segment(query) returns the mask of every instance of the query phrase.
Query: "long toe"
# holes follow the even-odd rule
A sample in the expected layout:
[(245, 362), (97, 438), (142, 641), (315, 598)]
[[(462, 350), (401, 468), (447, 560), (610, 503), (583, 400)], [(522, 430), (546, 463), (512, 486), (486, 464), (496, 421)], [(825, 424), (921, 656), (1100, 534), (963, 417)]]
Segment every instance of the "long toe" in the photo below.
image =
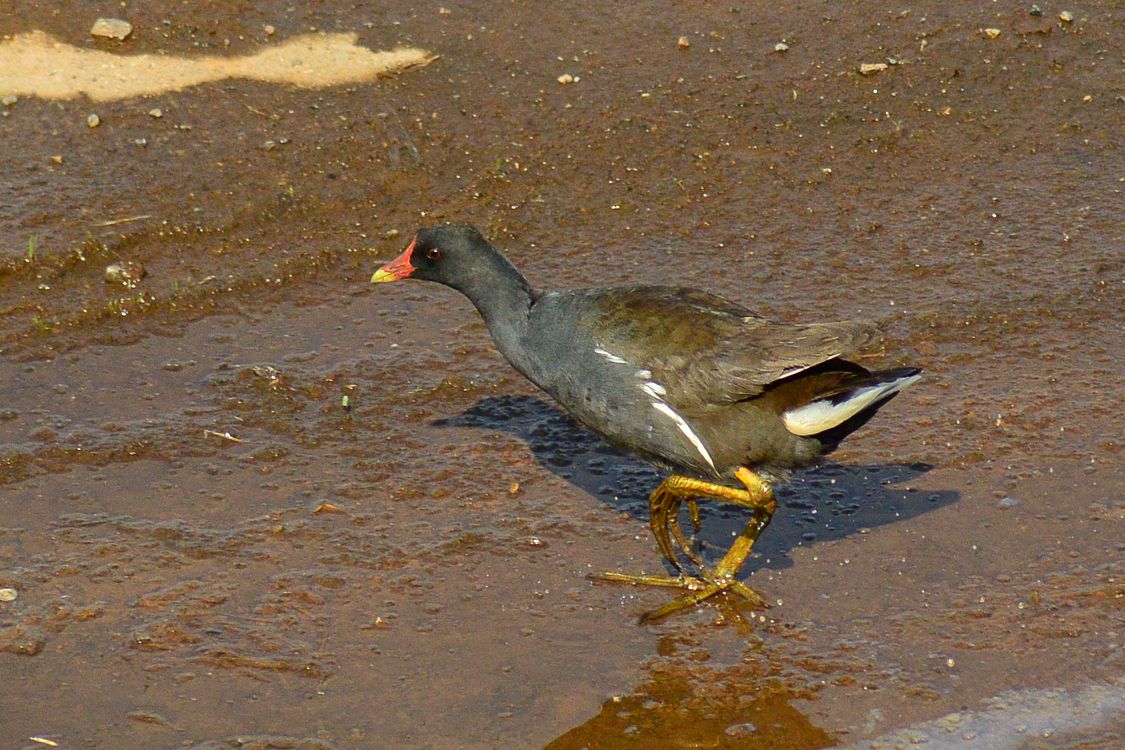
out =
[(639, 624), (645, 624), (657, 621), (676, 612), (693, 607), (722, 590), (719, 584), (708, 584), (703, 587), (677, 598), (654, 610), (642, 614), (638, 620)]
[(587, 574), (589, 579), (618, 583), (625, 583), (633, 585), (645, 585), (672, 588), (683, 588), (694, 590), (711, 585), (704, 581), (684, 575), (678, 576), (632, 574), (609, 571), (611, 572), (599, 572)]
[(752, 609), (768, 609), (769, 605), (759, 593), (740, 581), (735, 580), (731, 580), (726, 588), (730, 591), (736, 593), (745, 599)]

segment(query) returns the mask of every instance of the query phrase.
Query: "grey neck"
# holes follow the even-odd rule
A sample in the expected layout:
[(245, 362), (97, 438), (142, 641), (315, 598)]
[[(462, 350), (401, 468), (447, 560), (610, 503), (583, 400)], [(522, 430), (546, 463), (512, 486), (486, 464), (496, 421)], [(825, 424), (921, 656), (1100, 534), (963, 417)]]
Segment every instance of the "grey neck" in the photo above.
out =
[(471, 301), (480, 313), (501, 353), (519, 369), (523, 370), (523, 347), (531, 306), (536, 295), (523, 275), (505, 258), (498, 253), (488, 257), (486, 261), (477, 265), (472, 274), (460, 282), (457, 288)]

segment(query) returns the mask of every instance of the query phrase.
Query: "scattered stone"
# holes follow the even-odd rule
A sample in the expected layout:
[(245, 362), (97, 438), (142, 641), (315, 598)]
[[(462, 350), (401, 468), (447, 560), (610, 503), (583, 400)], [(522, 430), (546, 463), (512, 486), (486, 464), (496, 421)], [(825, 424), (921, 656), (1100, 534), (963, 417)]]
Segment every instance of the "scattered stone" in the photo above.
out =
[(86, 118), (86, 123), (89, 128), (97, 128), (100, 124), (100, 118), (97, 114), (91, 113)]
[(138, 710), (129, 712), (126, 715), (128, 719), (142, 723), (152, 724), (164, 727), (176, 729), (176, 727), (164, 717), (158, 713)]
[(163, 117), (163, 111), (159, 108), (153, 108), (146, 113), (151, 117), (155, 119), (159, 119)]
[(1029, 10), (1029, 14), (1034, 17), (1038, 17), (1042, 15), (1042, 11), (1037, 4), (1033, 4)]
[(1009, 496), (1007, 496), (999, 500), (998, 506), (1002, 509), (1006, 509), (1014, 507), (1020, 504), (1018, 500)]
[(689, 39), (685, 36), (680, 36), (677, 41), (677, 44), (680, 49), (688, 49), (691, 45)]
[(863, 75), (872, 75), (885, 70), (889, 67), (887, 63), (864, 63), (859, 66), (859, 72)]
[(399, 231), (396, 229), (391, 229), (385, 232), (383, 236), (388, 239), (396, 239), (399, 235)]
[(774, 51), (779, 53), (783, 53), (789, 50), (789, 45), (783, 42), (778, 42), (774, 47)]
[(985, 36), (986, 36), (990, 39), (995, 39), (1001, 35), (1001, 30), (997, 28), (984, 28), (982, 30)]
[(439, 15), (449, 15), (453, 12), (448, 8), (444, 7), (439, 7)]
[(123, 20), (111, 18), (98, 18), (94, 23), (90, 30), (90, 34), (95, 37), (122, 40), (126, 39), (131, 33), (133, 29), (132, 24)]
[(10, 602), (15, 601), (18, 597), (18, 593), (16, 589), (12, 588), (0, 588), (0, 602)]
[(0, 101), (4, 106), (11, 106), (17, 103), (18, 97), (14, 95), (5, 95)]
[(732, 724), (724, 729), (724, 734), (736, 738), (743, 738), (748, 737), (758, 732), (756, 725), (751, 722), (744, 722), (746, 723)]
[(107, 283), (119, 283), (131, 288), (135, 286), (147, 273), (142, 264), (135, 261), (127, 260), (110, 264), (105, 268), (104, 278)]
[(26, 630), (17, 623), (8, 627), (0, 626), (0, 653), (9, 653), (32, 656), (38, 654), (43, 648), (45, 644), (45, 639), (40, 632), (33, 630)]
[(268, 24), (263, 27), (264, 33), (268, 36), (273, 36), (276, 32), (276, 28), (272, 25)]
[(557, 79), (558, 83), (565, 85), (575, 83), (581, 79), (579, 77), (568, 74), (561, 74)]
[(1058, 17), (1062, 22), (1067, 23), (1072, 23), (1074, 16), (1070, 11), (1065, 10), (1059, 13)]

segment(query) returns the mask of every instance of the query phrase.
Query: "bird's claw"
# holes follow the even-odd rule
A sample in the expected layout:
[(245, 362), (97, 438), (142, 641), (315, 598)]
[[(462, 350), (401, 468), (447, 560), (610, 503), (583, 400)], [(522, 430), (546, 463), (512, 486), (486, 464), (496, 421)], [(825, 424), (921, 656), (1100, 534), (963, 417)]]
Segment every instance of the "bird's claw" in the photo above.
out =
[(593, 574), (591, 578), (618, 583), (627, 583), (635, 585), (650, 585), (686, 589), (686, 593), (654, 610), (644, 613), (638, 621), (643, 624), (656, 621), (678, 611), (689, 608), (719, 593), (728, 592), (739, 595), (751, 609), (765, 609), (769, 606), (758, 593), (732, 576), (724, 576), (709, 568), (701, 568), (700, 577), (686, 575), (672, 576), (641, 575), (611, 572)]
[[(661, 553), (679, 574), (675, 576), (634, 575), (619, 573), (602, 573), (591, 576), (601, 580), (642, 585), (652, 585), (685, 589), (688, 593), (641, 617), (641, 622), (649, 622), (697, 604), (718, 593), (729, 591), (738, 595), (757, 610), (768, 606), (763, 598), (749, 587), (737, 580), (737, 576), (755, 541), (771, 518), (776, 506), (769, 484), (747, 469), (741, 469), (734, 474), (747, 488), (743, 490), (676, 475), (668, 478), (650, 494), (650, 526)], [(696, 497), (713, 497), (753, 509), (753, 516), (715, 567), (708, 567), (682, 530), (678, 512), (684, 502), (688, 503), (689, 515), (697, 532), (700, 524), (699, 510)], [(691, 562), (697, 572), (694, 576), (688, 573), (682, 558)]]

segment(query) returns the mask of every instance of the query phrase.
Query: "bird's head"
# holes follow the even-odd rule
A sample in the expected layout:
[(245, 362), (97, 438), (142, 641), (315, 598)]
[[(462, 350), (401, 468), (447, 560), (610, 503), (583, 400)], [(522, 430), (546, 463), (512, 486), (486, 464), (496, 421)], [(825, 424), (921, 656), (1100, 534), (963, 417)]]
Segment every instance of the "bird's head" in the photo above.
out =
[(409, 278), (432, 281), (455, 287), (478, 273), (478, 268), (488, 262), (489, 258), (497, 253), (477, 229), (469, 225), (446, 224), (419, 230), (407, 248), (397, 257), (376, 271), (370, 280), (374, 283), (383, 283)]

